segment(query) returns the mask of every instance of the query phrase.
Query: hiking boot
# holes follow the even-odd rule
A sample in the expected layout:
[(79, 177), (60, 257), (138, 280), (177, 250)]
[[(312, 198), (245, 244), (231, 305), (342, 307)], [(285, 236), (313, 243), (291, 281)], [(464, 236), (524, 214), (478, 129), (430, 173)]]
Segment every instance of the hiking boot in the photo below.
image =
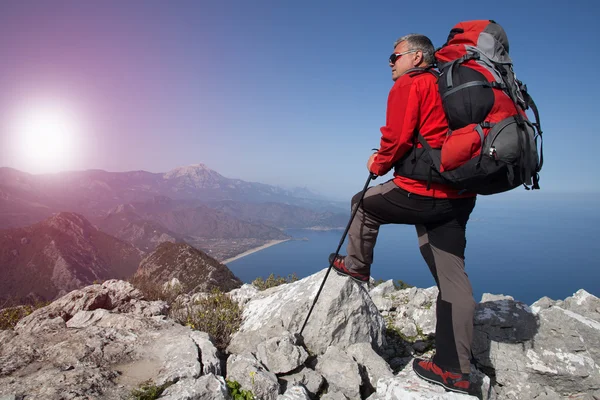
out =
[(360, 274), (360, 273), (351, 272), (346, 266), (345, 260), (346, 256), (338, 255), (332, 253), (329, 257), (329, 261), (333, 268), (340, 275), (347, 276), (353, 279), (358, 282), (362, 283), (369, 282), (369, 275)]
[(471, 386), (469, 378), (469, 374), (456, 373), (443, 370), (431, 361), (416, 358), (413, 362), (413, 368), (417, 376), (429, 382), (443, 386), (447, 391), (458, 392), (458, 393), (471, 394)]

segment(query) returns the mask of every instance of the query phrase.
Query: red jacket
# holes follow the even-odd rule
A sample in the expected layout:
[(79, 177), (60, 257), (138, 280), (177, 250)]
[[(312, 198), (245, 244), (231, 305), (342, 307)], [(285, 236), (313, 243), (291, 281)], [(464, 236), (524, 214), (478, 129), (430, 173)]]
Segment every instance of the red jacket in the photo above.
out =
[[(389, 94), (386, 115), (386, 125), (381, 128), (382, 135), (379, 150), (371, 167), (371, 171), (380, 176), (384, 175), (389, 172), (397, 161), (411, 149), (414, 143), (416, 132), (420, 132), (432, 148), (441, 148), (448, 130), (448, 125), (443, 109), (441, 97), (438, 90), (436, 77), (429, 73), (421, 73), (416, 75), (404, 74), (396, 80)], [(459, 195), (458, 190), (449, 186), (432, 182), (428, 191), (427, 182), (411, 179), (394, 174), (394, 182), (400, 187), (412, 193), (425, 196), (440, 198), (450, 198), (473, 197), (473, 194)]]

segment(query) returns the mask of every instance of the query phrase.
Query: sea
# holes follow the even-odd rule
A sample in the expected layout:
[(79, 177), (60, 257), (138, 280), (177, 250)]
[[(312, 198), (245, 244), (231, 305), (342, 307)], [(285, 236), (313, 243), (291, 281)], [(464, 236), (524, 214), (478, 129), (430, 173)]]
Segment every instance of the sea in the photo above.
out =
[[(478, 197), (476, 206), (467, 225), (467, 246), (465, 256), (466, 271), (471, 281), (475, 300), (479, 302), (483, 293), (505, 294), (529, 305), (545, 296), (555, 300), (564, 299), (582, 288), (600, 298), (600, 194), (536, 193), (525, 193)], [(301, 279), (328, 267), (328, 256), (338, 248), (344, 229), (322, 231), (312, 230), (286, 230), (294, 239), (273, 246), (230, 262), (227, 267), (246, 284), (258, 277), (266, 278), (269, 274), (284, 277), (294, 274)], [(408, 225), (383, 225), (380, 231), (375, 249), (371, 275), (376, 280), (401, 280), (411, 285), (424, 288), (436, 285), (419, 251), (415, 227)], [(346, 241), (339, 252), (345, 255)]]

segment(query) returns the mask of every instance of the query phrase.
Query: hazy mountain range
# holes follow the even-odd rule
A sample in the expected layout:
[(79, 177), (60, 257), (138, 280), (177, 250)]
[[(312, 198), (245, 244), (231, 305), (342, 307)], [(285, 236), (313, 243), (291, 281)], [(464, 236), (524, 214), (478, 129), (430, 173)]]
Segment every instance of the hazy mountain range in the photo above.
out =
[[(51, 299), (58, 295), (94, 282), (114, 278), (129, 278), (137, 271), (143, 257), (154, 257), (149, 265), (159, 265), (162, 278), (172, 271), (185, 271), (177, 256), (170, 257), (165, 249), (192, 255), (202, 261), (188, 265), (205, 265), (208, 258), (215, 265), (209, 268), (213, 272), (223, 267), (217, 260), (223, 260), (270, 241), (291, 238), (282, 230), (292, 228), (335, 228), (344, 226), (349, 216), (335, 203), (320, 199), (305, 189), (289, 190), (267, 185), (226, 178), (202, 164), (175, 169), (163, 174), (142, 171), (115, 173), (95, 170), (43, 175), (33, 175), (9, 168), (0, 168), (0, 298), (36, 298)], [(179, 247), (162, 247), (161, 257), (152, 253), (164, 242), (177, 243)], [(185, 275), (202, 277), (206, 271), (191, 274)], [(294, 197), (299, 194), (307, 197)]]
[(108, 172), (100, 170), (93, 170), (34, 175), (6, 167), (0, 168), (0, 228), (24, 226), (41, 220), (57, 212), (66, 211), (79, 213), (94, 221), (107, 215), (110, 210), (122, 204), (152, 200), (157, 196), (164, 196), (175, 200), (188, 201), (193, 204), (224, 200), (259, 203), (270, 202), (299, 206), (320, 212), (329, 211), (345, 212), (345, 205), (325, 200), (305, 189), (288, 190), (269, 185), (227, 178), (201, 164), (178, 168), (165, 173), (152, 173), (144, 171), (120, 172)]

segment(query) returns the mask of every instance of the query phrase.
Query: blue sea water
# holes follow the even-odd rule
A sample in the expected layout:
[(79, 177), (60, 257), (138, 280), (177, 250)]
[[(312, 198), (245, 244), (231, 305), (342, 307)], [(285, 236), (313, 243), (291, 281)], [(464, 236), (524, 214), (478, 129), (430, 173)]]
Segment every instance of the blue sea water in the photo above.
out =
[[(466, 270), (472, 283), (475, 300), (480, 301), (482, 293), (506, 294), (529, 305), (544, 296), (554, 299), (564, 299), (582, 288), (600, 298), (600, 269), (598, 240), (600, 236), (600, 194), (536, 194), (527, 192), (517, 195), (480, 196), (467, 226)], [(305, 238), (309, 240), (293, 240), (276, 245), (231, 262), (227, 267), (247, 284), (259, 276), (266, 278), (270, 273), (283, 276), (295, 273), (300, 279), (328, 267), (327, 257), (338, 245), (344, 230), (319, 231), (303, 230), (288, 230), (289, 234), (296, 238)], [(406, 225), (386, 225), (381, 228), (376, 247), (372, 275), (376, 279), (399, 279), (418, 287), (427, 287), (436, 285), (419, 251), (414, 227)], [(345, 242), (340, 253), (345, 254)]]

